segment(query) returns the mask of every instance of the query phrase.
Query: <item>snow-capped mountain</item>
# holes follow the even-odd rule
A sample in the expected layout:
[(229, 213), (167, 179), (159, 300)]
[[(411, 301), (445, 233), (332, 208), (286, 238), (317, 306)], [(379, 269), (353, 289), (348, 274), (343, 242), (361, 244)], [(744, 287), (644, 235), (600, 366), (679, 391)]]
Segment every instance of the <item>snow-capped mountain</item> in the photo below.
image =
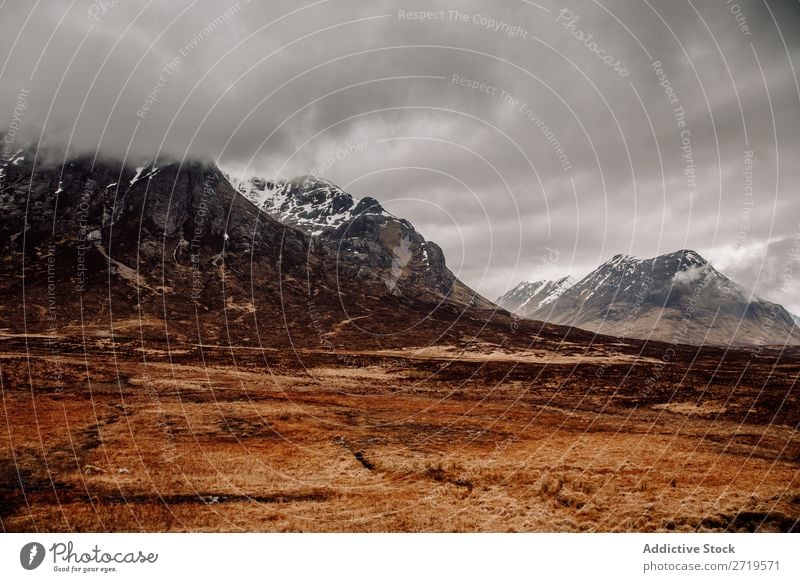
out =
[[(498, 304), (524, 317), (573, 326), (611, 335), (655, 339), (679, 343), (708, 344), (774, 344), (797, 343), (798, 339), (794, 318), (781, 306), (749, 295), (739, 286), (717, 270), (695, 251), (682, 250), (648, 259), (640, 259), (627, 255), (616, 255), (580, 281), (560, 291), (545, 304), (530, 310), (520, 292), (512, 298), (502, 297)], [(531, 295), (531, 305), (539, 299)]]
[(568, 289), (578, 281), (569, 275), (560, 279), (552, 281), (523, 282), (496, 300), (498, 305), (522, 317), (526, 317), (544, 307), (552, 304)]
[(317, 236), (350, 222), (359, 214), (379, 214), (390, 216), (375, 199), (368, 197), (359, 200), (332, 183), (326, 180), (312, 176), (301, 176), (288, 181), (275, 181), (257, 177), (242, 180), (229, 176), (232, 185), (242, 194), (265, 212), (284, 223), (296, 227), (313, 236)]
[(302, 176), (286, 181), (275, 181), (257, 177), (244, 180), (228, 177), (232, 185), (244, 196), (272, 218), (301, 230), (312, 237), (316, 244), (330, 248), (336, 255), (340, 274), (347, 274), (358, 280), (373, 280), (382, 282), (386, 290), (395, 295), (415, 294), (433, 291), (458, 302), (488, 309), (494, 308), (493, 304), (470, 289), (456, 278), (446, 266), (444, 255), (440, 247), (417, 232), (411, 223), (386, 211), (376, 199), (368, 196), (358, 199), (329, 181), (312, 176)]

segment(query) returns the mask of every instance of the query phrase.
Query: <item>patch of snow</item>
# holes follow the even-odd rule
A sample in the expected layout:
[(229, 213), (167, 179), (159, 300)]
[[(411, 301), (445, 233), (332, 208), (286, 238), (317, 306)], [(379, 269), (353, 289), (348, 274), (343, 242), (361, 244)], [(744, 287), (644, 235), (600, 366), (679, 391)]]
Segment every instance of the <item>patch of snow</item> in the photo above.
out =
[(538, 307), (550, 304), (560, 297), (577, 282), (573, 277), (567, 276), (555, 282), (553, 289), (550, 291), (549, 295), (540, 302)]
[(134, 176), (130, 181), (129, 184), (131, 186), (135, 184), (140, 178), (142, 174), (142, 172), (148, 167), (146, 166), (136, 167), (136, 172)]
[[(235, 189), (267, 214), (279, 221), (300, 228), (313, 236), (319, 236), (336, 229), (352, 221), (357, 218), (356, 209), (362, 200), (351, 195), (326, 179), (310, 176), (303, 176), (287, 181), (277, 181), (258, 177), (246, 178), (228, 176), (228, 180)], [(389, 217), (394, 217), (379, 205), (365, 211), (370, 214), (378, 214)]]

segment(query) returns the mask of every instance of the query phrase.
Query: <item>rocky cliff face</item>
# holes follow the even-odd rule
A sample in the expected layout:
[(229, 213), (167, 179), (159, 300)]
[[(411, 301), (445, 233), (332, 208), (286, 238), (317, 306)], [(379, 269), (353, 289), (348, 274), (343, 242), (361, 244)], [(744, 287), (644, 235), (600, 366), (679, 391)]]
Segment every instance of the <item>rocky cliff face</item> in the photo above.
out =
[[(14, 275), (4, 278), (7, 291), (25, 303), (6, 307), (6, 313), (20, 311), (21, 319), (10, 319), (35, 326), (45, 314), (36, 311), (52, 304), (54, 319), (61, 325), (90, 325), (109, 319), (111, 315), (148, 321), (155, 319), (178, 322), (219, 312), (220, 307), (232, 306), (225, 315), (237, 320), (264, 296), (279, 295), (282, 286), (295, 299), (302, 294), (301, 279), (316, 262), (304, 260), (308, 253), (308, 240), (303, 234), (259, 213), (250, 203), (239, 197), (216, 167), (198, 162), (151, 164), (131, 168), (114, 161), (95, 161), (83, 157), (60, 166), (34, 165), (27, 162), (8, 168), (3, 205), (7, 218), (0, 229), (3, 272)], [(247, 292), (248, 278), (261, 292), (247, 300), (239, 298)], [(252, 263), (251, 255), (262, 258)]]

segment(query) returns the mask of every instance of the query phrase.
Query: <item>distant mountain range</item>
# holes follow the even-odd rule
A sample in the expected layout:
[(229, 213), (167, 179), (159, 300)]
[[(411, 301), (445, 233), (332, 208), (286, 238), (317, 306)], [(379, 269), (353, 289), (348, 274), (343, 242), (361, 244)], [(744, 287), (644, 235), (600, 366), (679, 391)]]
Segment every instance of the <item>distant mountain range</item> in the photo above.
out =
[(738, 285), (723, 275), (697, 253), (691, 250), (682, 250), (648, 259), (640, 259), (626, 255), (616, 255), (579, 281), (564, 279), (521, 284), (497, 299), (496, 303), (521, 317), (577, 327), (603, 334), (695, 344), (745, 345), (799, 343), (795, 317), (781, 306), (749, 295)]

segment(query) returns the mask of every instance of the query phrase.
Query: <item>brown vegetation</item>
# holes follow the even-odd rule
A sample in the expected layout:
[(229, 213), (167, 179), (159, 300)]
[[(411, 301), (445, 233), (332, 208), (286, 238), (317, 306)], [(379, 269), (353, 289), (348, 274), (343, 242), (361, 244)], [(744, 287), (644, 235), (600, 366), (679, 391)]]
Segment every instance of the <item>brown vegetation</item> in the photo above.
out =
[(136, 340), (93, 338), (81, 342), (43, 337), (7, 337), (1, 340), (2, 415), (0, 435), (0, 522), (4, 531), (784, 531), (797, 530), (800, 507), (798, 409), (793, 387), (800, 365), (775, 361), (720, 368), (718, 361), (696, 361), (693, 366), (659, 371), (658, 382), (644, 390), (645, 378), (653, 377), (654, 359), (614, 354), (600, 372), (596, 358), (585, 361), (579, 355), (548, 358), (480, 348), (454, 360), (452, 350), (366, 352), (343, 364), (340, 355), (306, 350), (301, 357), (282, 351), (203, 349), (193, 346), (140, 345)]

